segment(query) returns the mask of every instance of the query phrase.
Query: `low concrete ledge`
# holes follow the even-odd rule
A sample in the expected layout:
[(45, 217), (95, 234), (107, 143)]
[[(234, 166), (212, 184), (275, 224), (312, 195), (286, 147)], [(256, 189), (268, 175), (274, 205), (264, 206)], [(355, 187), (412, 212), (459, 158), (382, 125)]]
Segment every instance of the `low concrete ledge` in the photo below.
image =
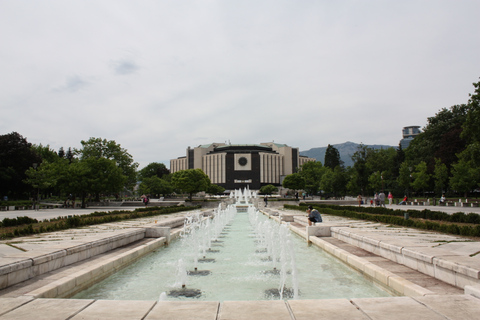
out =
[(27, 293), (24, 295), (34, 298), (67, 298), (72, 296), (77, 293), (102, 280), (121, 269), (129, 265), (140, 258), (165, 244), (166, 238), (159, 238), (108, 259), (99, 261), (98, 263), (84, 267), (80, 271), (52, 282), (42, 287)]
[(473, 285), (480, 284), (480, 265), (476, 268), (466, 261), (464, 257), (458, 256), (455, 262), (441, 258), (444, 256), (455, 257), (455, 253), (438, 249), (434, 249), (423, 247), (418, 251), (413, 247), (405, 247), (396, 245), (388, 242), (388, 240), (379, 240), (355, 233), (351, 230), (339, 227), (331, 227), (332, 238), (333, 237), (388, 259), (395, 262), (406, 266), (459, 288), (463, 288), (467, 285)]
[(337, 227), (339, 225), (332, 223), (315, 223), (315, 225), (309, 226), (306, 227), (307, 240), (308, 239), (309, 241), (309, 237), (313, 236), (318, 237), (331, 237), (332, 231), (331, 231), (333, 227)]
[(171, 239), (170, 235), (171, 229), (170, 227), (162, 227), (159, 226), (155, 227), (149, 227), (144, 230), (146, 230), (145, 235), (146, 238), (159, 238), (164, 237), (166, 240), (166, 244), (170, 243)]
[(472, 286), (468, 285), (466, 286), (465, 287), (465, 294), (471, 295), (475, 297), (480, 299), (480, 285), (478, 285)]
[(312, 237), (310, 241), (326, 252), (334, 256), (356, 270), (360, 272), (369, 278), (391, 290), (393, 292), (399, 295), (412, 296), (418, 296), (433, 295), (433, 292), (409, 281), (362, 258), (354, 255), (327, 242), (317, 237)]
[(286, 222), (294, 222), (294, 219), (295, 215), (290, 215), (285, 214), (281, 215), (281, 221)]
[[(0, 289), (6, 288), (21, 282), (43, 274), (72, 264), (126, 245), (144, 238), (145, 236), (145, 229), (140, 228), (132, 230), (129, 230), (120, 234), (96, 240), (49, 253), (41, 253), (36, 256), (21, 258), (17, 254), (17, 259), (22, 259), (2, 266), (0, 268)], [(24, 256), (35, 254), (33, 251), (20, 254)]]

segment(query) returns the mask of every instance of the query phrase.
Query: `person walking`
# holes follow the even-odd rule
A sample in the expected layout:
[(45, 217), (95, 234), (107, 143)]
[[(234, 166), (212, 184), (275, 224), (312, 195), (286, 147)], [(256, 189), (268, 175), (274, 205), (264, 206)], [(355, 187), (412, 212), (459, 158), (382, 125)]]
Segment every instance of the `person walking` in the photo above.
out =
[(381, 206), (385, 207), (385, 195), (383, 191), (379, 194), (380, 207)]
[(392, 206), (393, 198), (393, 196), (391, 192), (390, 191), (388, 195), (389, 205)]
[(362, 196), (359, 194), (357, 197), (358, 206), (360, 207), (362, 203)]

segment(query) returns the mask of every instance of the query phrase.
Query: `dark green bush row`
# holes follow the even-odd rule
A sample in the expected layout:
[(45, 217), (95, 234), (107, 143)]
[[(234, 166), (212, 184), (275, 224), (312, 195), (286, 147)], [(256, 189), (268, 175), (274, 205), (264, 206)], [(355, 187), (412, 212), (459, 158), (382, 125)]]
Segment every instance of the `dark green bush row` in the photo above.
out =
[[(459, 212), (452, 214), (448, 214), (444, 212), (436, 211), (432, 211), (428, 209), (421, 210), (423, 211), (415, 210), (406, 210), (411, 218), (416, 218), (440, 221), (476, 224), (480, 224), (480, 215), (475, 213), (470, 213), (466, 214), (463, 212)], [(403, 217), (405, 212), (406, 211), (398, 209), (396, 210), (383, 207), (367, 207), (349, 206), (327, 205), (317, 205), (316, 203), (315, 207), (325, 208), (329, 208), (337, 210), (348, 210), (358, 212), (363, 212), (372, 214), (385, 215), (390, 215)], [(308, 205), (303, 203), (301, 205), (303, 206)]]
[(27, 200), (9, 201), (2, 201), (4, 200), (0, 201), (0, 206), (32, 206), (32, 201)]
[[(53, 219), (39, 223), (36, 219), (31, 219), (32, 221), (27, 226), (15, 228), (13, 231), (0, 233), (0, 238), (3, 239), (46, 232), (50, 232), (91, 225), (115, 222), (126, 220), (146, 217), (173, 213), (198, 209), (202, 206), (172, 206), (170, 207), (153, 207), (137, 209), (133, 211), (113, 211), (108, 213), (102, 212), (95, 212), (91, 214), (79, 216), (75, 215), (67, 217), (62, 217)], [(38, 223), (39, 225), (34, 228), (33, 223)]]
[[(427, 220), (424, 221), (420, 220), (414, 220), (410, 219), (406, 220), (402, 217), (391, 215), (373, 214), (369, 213), (357, 212), (349, 210), (344, 210), (344, 207), (338, 206), (335, 208), (327, 208), (324, 206), (313, 206), (322, 213), (356, 219), (378, 222), (400, 226), (410, 227), (457, 235), (480, 237), (480, 225), (457, 225), (453, 223), (444, 224)], [(303, 210), (305, 206), (284, 205), (286, 209)]]
[(0, 227), (6, 227), (17, 226), (27, 224), (38, 223), (38, 221), (39, 220), (30, 218), (31, 217), (23, 216), (25, 217), (9, 218), (4, 218), (0, 223)]

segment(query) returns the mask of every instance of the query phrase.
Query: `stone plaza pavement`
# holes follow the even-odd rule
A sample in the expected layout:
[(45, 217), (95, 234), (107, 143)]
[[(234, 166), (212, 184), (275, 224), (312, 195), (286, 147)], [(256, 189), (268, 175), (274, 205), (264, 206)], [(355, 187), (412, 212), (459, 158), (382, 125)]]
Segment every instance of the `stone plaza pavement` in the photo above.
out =
[[(312, 242), (378, 283), (388, 285), (398, 296), (383, 298), (361, 298), (314, 300), (259, 301), (118, 301), (81, 299), (65, 299), (81, 285), (94, 283), (145, 254), (165, 244), (165, 237), (149, 236), (149, 231), (159, 226), (171, 227), (171, 237), (179, 233), (185, 213), (119, 222), (19, 238), (0, 242), (0, 319), (220, 319), (462, 319), (480, 319), (480, 241), (472, 239), (323, 215), (324, 221), (320, 226), (307, 229), (305, 213), (268, 207), (260, 209), (274, 219), (283, 220), (291, 219), (290, 225), (292, 230)], [(70, 215), (78, 210), (51, 209), (38, 212), (47, 214)], [(455, 212), (478, 208), (455, 208)]]

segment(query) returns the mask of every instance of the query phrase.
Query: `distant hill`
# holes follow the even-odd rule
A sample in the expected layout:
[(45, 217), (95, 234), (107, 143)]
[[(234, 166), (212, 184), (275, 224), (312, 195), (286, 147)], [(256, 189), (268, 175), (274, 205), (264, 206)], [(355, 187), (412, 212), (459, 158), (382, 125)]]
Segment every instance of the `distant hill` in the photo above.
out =
[[(348, 141), (344, 143), (331, 145), (336, 148), (339, 152), (341, 160), (343, 161), (346, 167), (353, 166), (353, 162), (351, 156), (357, 151), (360, 144)], [(304, 151), (300, 151), (300, 155), (310, 157), (316, 159), (324, 164), (324, 160), (327, 147), (318, 147), (314, 148)], [(392, 147), (387, 145), (365, 145), (368, 147), (374, 149), (384, 149)]]

